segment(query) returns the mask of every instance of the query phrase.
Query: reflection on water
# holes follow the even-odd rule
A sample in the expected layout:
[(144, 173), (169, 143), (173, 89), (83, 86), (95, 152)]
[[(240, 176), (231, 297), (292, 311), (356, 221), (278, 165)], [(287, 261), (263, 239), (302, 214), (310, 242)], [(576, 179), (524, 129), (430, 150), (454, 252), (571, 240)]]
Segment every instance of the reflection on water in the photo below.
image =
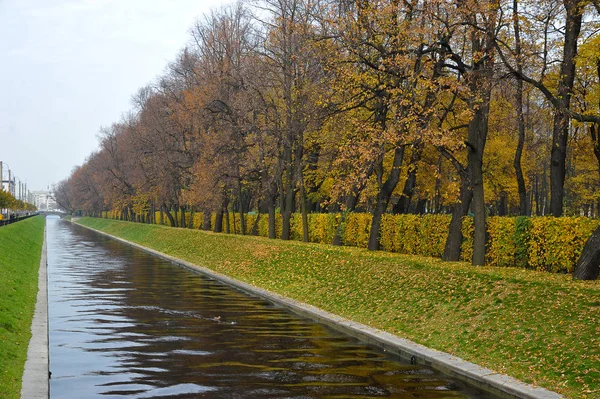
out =
[(47, 220), (48, 236), (51, 398), (61, 398), (352, 398), (390, 397), (395, 398), (488, 398), (425, 368), (403, 364), (372, 348), (311, 321), (303, 319), (259, 298), (250, 297), (224, 285), (62, 220)]

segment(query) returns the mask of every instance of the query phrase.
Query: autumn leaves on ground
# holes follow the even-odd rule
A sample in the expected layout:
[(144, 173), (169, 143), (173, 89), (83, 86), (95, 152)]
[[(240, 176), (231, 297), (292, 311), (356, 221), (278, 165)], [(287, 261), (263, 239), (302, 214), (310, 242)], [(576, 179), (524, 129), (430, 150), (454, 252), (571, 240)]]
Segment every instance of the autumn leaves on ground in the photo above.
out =
[(399, 255), (345, 247), (268, 240), (260, 237), (239, 236), (83, 217), (78, 222), (281, 294), (316, 306), (328, 311), (450, 353), (529, 383), (534, 383), (563, 394), (570, 398), (600, 398), (600, 282), (575, 282), (567, 275), (557, 275), (510, 268), (473, 267), (464, 263), (444, 263), (432, 258)]

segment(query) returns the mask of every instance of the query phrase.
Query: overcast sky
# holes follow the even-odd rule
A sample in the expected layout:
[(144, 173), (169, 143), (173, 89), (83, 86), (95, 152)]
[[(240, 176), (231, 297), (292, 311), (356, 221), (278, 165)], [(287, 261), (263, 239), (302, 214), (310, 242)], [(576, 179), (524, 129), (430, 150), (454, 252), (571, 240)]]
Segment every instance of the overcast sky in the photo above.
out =
[[(211, 9), (230, 1), (218, 0), (0, 0), (0, 160), (7, 164), (20, 181), (27, 182), (29, 191), (42, 190), (67, 177), (76, 165), (81, 165), (89, 154), (97, 148), (97, 135), (99, 128), (118, 121), (131, 107), (131, 96), (141, 87), (153, 81), (189, 40), (189, 29), (196, 19)], [(4, 178), (8, 179), (5, 165)]]

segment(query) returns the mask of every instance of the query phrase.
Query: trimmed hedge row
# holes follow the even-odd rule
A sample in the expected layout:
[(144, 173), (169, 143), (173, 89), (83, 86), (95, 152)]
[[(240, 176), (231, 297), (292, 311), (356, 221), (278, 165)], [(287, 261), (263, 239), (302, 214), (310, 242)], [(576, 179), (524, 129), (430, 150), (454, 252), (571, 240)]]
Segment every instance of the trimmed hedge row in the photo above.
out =
[[(581, 217), (488, 217), (487, 222), (488, 235), (486, 257), (486, 264), (492, 266), (525, 268), (558, 273), (571, 273), (586, 241), (600, 224), (600, 220)], [(451, 215), (397, 215), (385, 214), (382, 219), (380, 234), (381, 246), (383, 250), (397, 253), (436, 257), (441, 257), (443, 252)], [(344, 218), (342, 214), (315, 214), (308, 214), (309, 230), (309, 240), (314, 243), (331, 244), (338, 228), (343, 245), (367, 248), (372, 215), (365, 213), (350, 213)], [(268, 214), (245, 214), (245, 234), (249, 235), (254, 231), (261, 236), (268, 237)], [(462, 260), (470, 261), (473, 251), (473, 218), (465, 218), (462, 225), (463, 239), (461, 255)], [(301, 214), (293, 214), (291, 221), (291, 239), (301, 241), (303, 236)], [(241, 225), (240, 214), (229, 213), (229, 232), (235, 234), (241, 234)], [(204, 214), (196, 211), (193, 215), (193, 227), (202, 229)], [(276, 235), (281, 237), (282, 225), (282, 214), (276, 213)], [(118, 219), (120, 215), (118, 211), (103, 212), (103, 217)], [(215, 226), (216, 214), (211, 214), (211, 228)], [(190, 214), (186, 212), (186, 223), (189, 227)], [(156, 217), (157, 224), (160, 219), (158, 211)], [(163, 224), (169, 224), (165, 215)], [(223, 232), (227, 222), (223, 220)]]

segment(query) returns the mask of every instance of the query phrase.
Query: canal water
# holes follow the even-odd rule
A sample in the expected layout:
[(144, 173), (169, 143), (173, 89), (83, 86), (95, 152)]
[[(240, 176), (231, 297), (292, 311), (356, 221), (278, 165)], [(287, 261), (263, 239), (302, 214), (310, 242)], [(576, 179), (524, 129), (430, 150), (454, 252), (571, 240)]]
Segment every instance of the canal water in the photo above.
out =
[(49, 218), (47, 222), (49, 291), (50, 389), (51, 399), (120, 398), (479, 398), (492, 398), (489, 394), (479, 392), (426, 368), (404, 364), (380, 351), (310, 320), (304, 319), (264, 300), (242, 293), (223, 284), (68, 222)]

